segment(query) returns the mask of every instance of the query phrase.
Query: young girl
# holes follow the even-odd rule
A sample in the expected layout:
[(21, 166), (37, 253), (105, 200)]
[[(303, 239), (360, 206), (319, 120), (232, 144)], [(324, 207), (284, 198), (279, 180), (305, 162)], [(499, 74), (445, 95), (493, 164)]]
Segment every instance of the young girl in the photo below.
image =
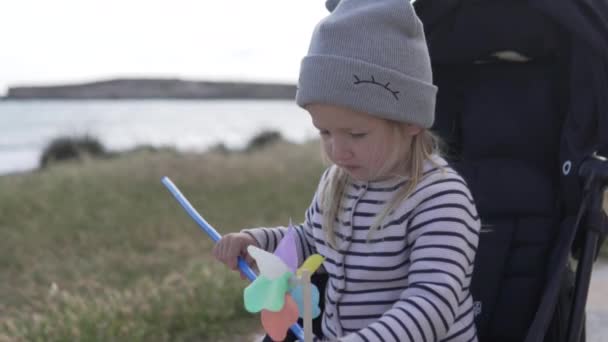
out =
[[(309, 112), (313, 123), (319, 130), (325, 154), (332, 164), (324, 173), (302, 224), (296, 227), (298, 253), (301, 261), (314, 252), (326, 257), (323, 266), (329, 277), (322, 320), (323, 335), (326, 339), (344, 341), (476, 341), (472, 298), (469, 290), (480, 224), (474, 202), (465, 182), (438, 154), (436, 139), (427, 129), (433, 124), (436, 89), (432, 84), (431, 68), (422, 25), (408, 0), (342, 0), (330, 15), (320, 22), (314, 31), (308, 55), (302, 61), (296, 101)], [(215, 247), (214, 256), (235, 270), (237, 256), (246, 256), (246, 247), (253, 244), (272, 252), (286, 231), (285, 227), (252, 229), (226, 235)]]

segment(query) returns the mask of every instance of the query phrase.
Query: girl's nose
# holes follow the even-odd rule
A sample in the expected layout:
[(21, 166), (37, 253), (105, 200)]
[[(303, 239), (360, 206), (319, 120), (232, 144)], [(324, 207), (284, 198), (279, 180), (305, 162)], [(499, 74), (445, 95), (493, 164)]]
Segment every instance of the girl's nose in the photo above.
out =
[(342, 139), (334, 139), (332, 142), (331, 147), (331, 151), (333, 158), (337, 161), (348, 161), (353, 155), (352, 151), (346, 142), (342, 141), (340, 140)]

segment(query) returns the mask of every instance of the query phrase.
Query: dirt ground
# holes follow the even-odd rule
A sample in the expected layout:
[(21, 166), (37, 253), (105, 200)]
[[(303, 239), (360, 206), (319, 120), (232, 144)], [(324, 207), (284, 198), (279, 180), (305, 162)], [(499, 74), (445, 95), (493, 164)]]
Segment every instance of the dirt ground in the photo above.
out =
[(587, 302), (587, 342), (608, 342), (608, 263), (597, 263), (594, 268)]

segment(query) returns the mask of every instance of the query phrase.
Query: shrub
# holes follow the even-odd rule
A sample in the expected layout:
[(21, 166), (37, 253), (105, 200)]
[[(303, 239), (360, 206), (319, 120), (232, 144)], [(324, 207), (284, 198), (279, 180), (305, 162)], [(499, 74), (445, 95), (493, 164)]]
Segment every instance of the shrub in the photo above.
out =
[(283, 139), (280, 133), (276, 131), (262, 131), (251, 139), (246, 148), (246, 152), (249, 152), (263, 148), (283, 140)]
[(140, 153), (144, 152), (145, 153), (156, 153), (161, 152), (174, 153), (178, 153), (177, 149), (175, 147), (169, 146), (156, 146), (149, 144), (141, 144), (143, 145), (138, 145), (121, 153), (121, 154)]
[(232, 152), (224, 143), (219, 143), (212, 146), (208, 149), (208, 152), (215, 153), (223, 154), (224, 155), (228, 154)]
[(60, 137), (53, 139), (45, 149), (44, 149), (40, 159), (40, 167), (43, 168), (47, 167), (50, 163), (55, 162), (71, 160), (80, 160), (86, 157), (103, 157), (107, 155), (106, 149), (104, 147), (97, 139), (88, 135), (77, 137)]

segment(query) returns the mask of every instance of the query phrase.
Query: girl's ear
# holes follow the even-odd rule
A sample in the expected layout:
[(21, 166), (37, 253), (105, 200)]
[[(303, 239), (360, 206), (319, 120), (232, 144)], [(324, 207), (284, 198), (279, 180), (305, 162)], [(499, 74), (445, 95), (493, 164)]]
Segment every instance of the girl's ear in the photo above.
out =
[(422, 131), (422, 128), (420, 126), (413, 124), (405, 123), (404, 126), (403, 130), (406, 135), (409, 136), (414, 136), (418, 134)]

